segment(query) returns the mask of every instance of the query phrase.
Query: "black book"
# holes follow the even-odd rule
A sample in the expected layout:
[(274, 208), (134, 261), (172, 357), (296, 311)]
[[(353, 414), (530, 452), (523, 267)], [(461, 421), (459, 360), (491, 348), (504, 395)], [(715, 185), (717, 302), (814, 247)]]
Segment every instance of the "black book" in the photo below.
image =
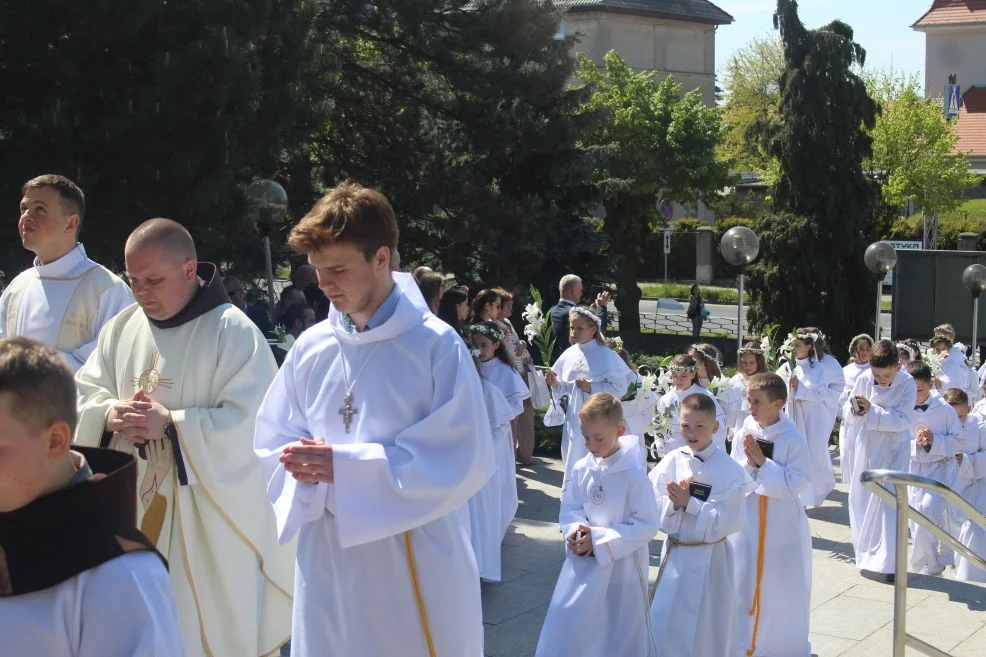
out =
[(764, 455), (768, 459), (772, 459), (774, 450), (774, 443), (772, 442), (757, 438), (756, 441)]
[(712, 488), (710, 485), (696, 482), (691, 482), (689, 485), (689, 492), (690, 496), (700, 500), (701, 501), (707, 501), (711, 493)]

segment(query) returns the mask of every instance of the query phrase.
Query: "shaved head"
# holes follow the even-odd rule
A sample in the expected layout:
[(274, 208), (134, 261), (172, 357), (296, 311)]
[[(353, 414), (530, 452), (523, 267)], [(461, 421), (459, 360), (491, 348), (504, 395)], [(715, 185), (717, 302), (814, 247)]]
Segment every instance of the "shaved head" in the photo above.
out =
[(162, 218), (155, 218), (144, 222), (133, 231), (126, 242), (125, 252), (129, 253), (151, 247), (156, 247), (166, 253), (182, 260), (197, 260), (197, 256), (194, 243), (190, 234), (181, 224), (170, 219)]

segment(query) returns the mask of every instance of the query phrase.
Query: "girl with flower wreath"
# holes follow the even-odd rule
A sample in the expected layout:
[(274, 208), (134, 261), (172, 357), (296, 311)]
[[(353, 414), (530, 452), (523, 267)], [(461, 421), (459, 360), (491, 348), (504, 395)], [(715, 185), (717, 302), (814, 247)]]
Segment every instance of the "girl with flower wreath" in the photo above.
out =
[(560, 404), (564, 413), (562, 437), (562, 458), (565, 470), (563, 482), (567, 482), (574, 464), (588, 453), (580, 427), (578, 413), (586, 399), (595, 393), (606, 392), (621, 400), (625, 396), (632, 382), (636, 381), (636, 375), (616, 352), (608, 347), (602, 336), (600, 318), (588, 308), (576, 306), (569, 311), (569, 335), (571, 344), (544, 374), (556, 402)]
[[(505, 348), (503, 331), (494, 321), (484, 321), (468, 326), (466, 330), (478, 358), (481, 377), (498, 388), (512, 410), (511, 423), (523, 412), (524, 400), (531, 398), (526, 384), (517, 373)], [(515, 466), (515, 455), (512, 432), (507, 439), (499, 440), (495, 447), (495, 455), (497, 466), (496, 476), (501, 486), (501, 513), (500, 540), (504, 536), (518, 508), (518, 497)]]
[(749, 415), (749, 406), (746, 393), (747, 385), (751, 377), (757, 374), (769, 372), (763, 350), (759, 341), (747, 341), (738, 352), (738, 364), (737, 373), (729, 379), (722, 406), (726, 415), (727, 441), (733, 441), (733, 434), (737, 432)]
[(716, 396), (698, 382), (698, 365), (696, 360), (691, 354), (679, 354), (673, 358), (669, 367), (673, 384), (670, 390), (663, 395), (658, 403), (657, 413), (661, 415), (670, 415), (671, 425), (667, 436), (655, 436), (656, 449), (659, 456), (663, 457), (676, 448), (684, 446), (686, 442), (680, 428), (678, 409), (685, 398), (692, 394), (705, 394), (715, 402), (718, 427), (713, 436), (713, 443), (721, 449), (726, 450), (726, 415)]
[[(839, 400), (839, 415), (859, 376), (870, 369), (869, 361), (874, 343), (873, 338), (866, 334), (859, 334), (852, 339), (849, 346), (850, 362), (843, 368), (844, 388)], [(846, 431), (846, 426), (844, 422), (839, 427), (839, 447), (842, 481), (846, 484), (851, 483), (853, 474), (852, 465), (852, 440)]]
[(932, 352), (940, 358), (940, 373), (938, 377), (942, 392), (955, 388), (963, 390), (971, 400), (977, 399), (979, 390), (977, 374), (968, 366), (966, 359), (965, 346), (955, 342), (956, 334), (951, 324), (946, 323), (934, 328), (934, 334), (930, 341)]
[(829, 354), (825, 335), (816, 327), (797, 328), (795, 341), (796, 363), (792, 372), (787, 362), (776, 372), (788, 382), (789, 392), (787, 411), (797, 427), (807, 438), (811, 467), (811, 486), (800, 495), (804, 506), (820, 506), (835, 486), (834, 472), (829, 451), (829, 440), (838, 412), (838, 402), (842, 394), (845, 382), (841, 365)]
[[(513, 294), (502, 288), (494, 288), (500, 299), (500, 310), (495, 322), (503, 329), (505, 347), (515, 369), (523, 380), (527, 382), (527, 375), (533, 365), (533, 360), (527, 348), (527, 343), (521, 340), (511, 320), (514, 298)], [(534, 446), (534, 411), (530, 396), (524, 402), (524, 411), (515, 421), (512, 426), (517, 461), (526, 465), (531, 463)]]

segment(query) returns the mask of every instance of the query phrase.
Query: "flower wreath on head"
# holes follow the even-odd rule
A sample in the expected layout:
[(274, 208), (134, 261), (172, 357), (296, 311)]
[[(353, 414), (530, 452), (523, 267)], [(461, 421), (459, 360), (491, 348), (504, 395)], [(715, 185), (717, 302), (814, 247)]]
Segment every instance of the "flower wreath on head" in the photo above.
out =
[(909, 361), (913, 361), (916, 356), (915, 350), (911, 347), (905, 343), (898, 343), (894, 346), (900, 351), (907, 352)]
[(858, 341), (867, 340), (871, 346), (874, 345), (874, 339), (870, 335), (866, 334), (858, 334), (851, 339), (849, 347), (850, 347), (850, 352), (854, 346), (858, 344)]
[(826, 336), (820, 332), (808, 332), (802, 329), (797, 329), (797, 339), (805, 341), (811, 341), (813, 344), (821, 340), (825, 340)]
[(597, 327), (601, 327), (601, 318), (587, 308), (582, 306), (573, 306), (570, 310), (570, 312), (589, 319), (596, 324)]
[(486, 337), (495, 342), (501, 342), (504, 337), (503, 333), (500, 329), (484, 324), (474, 324), (466, 327), (466, 331), (470, 333), (478, 333)]
[(955, 334), (955, 329), (943, 324), (935, 327), (933, 331), (934, 337), (939, 338), (939, 337), (944, 338), (954, 342)]
[(935, 347), (938, 343), (946, 343), (950, 348), (954, 342), (954, 331), (952, 335), (944, 333), (937, 333), (930, 339), (929, 343), (931, 347)]
[(721, 368), (722, 363), (714, 352), (711, 352), (707, 349), (697, 344), (694, 344), (689, 348), (697, 352), (707, 359), (715, 363), (719, 367)]
[(697, 372), (697, 365), (682, 365), (672, 364), (668, 366), (668, 370), (673, 374), (686, 373), (693, 373)]
[(752, 346), (744, 346), (739, 349), (738, 352), (739, 355), (745, 355), (764, 356), (764, 350), (758, 347)]

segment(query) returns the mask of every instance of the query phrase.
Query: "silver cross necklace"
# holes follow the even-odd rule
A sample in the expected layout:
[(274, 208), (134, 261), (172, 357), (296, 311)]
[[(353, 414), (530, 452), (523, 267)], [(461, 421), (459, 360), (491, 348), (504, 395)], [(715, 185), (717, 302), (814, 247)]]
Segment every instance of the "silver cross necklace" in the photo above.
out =
[(343, 402), (343, 406), (339, 409), (338, 413), (342, 416), (346, 434), (350, 433), (352, 423), (358, 411), (354, 406), (353, 388), (356, 382), (368, 363), (383, 342), (378, 342), (374, 348), (364, 360), (362, 365), (351, 382), (350, 381), (346, 358), (340, 342), (339, 348), (341, 357), (346, 388), (346, 392)]

